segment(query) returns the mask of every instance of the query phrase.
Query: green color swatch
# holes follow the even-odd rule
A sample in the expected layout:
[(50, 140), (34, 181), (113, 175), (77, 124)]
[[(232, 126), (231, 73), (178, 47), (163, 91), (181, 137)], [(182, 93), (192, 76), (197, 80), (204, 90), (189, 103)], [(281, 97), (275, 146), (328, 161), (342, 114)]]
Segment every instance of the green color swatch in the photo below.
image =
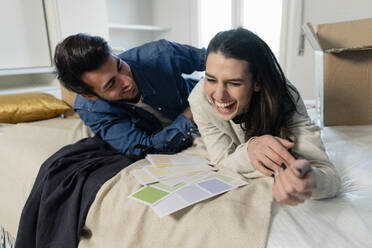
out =
[(148, 186), (149, 187), (146, 187), (132, 195), (132, 197), (136, 198), (138, 199), (149, 203), (152, 204), (156, 202), (165, 196), (169, 194), (168, 193), (164, 191)]

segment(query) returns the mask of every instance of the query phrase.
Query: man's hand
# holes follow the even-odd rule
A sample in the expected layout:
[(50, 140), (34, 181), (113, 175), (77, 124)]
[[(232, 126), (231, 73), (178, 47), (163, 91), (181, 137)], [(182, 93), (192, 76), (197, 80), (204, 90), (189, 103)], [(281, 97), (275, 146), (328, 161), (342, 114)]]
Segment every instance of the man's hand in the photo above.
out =
[(183, 113), (186, 117), (187, 118), (193, 123), (194, 123), (193, 117), (190, 107), (188, 107)]
[(307, 160), (295, 160), (286, 168), (284, 166), (275, 173), (275, 180), (272, 188), (275, 199), (279, 202), (285, 204), (293, 206), (297, 205), (304, 202), (307, 199), (311, 197), (312, 191), (316, 188), (316, 184), (314, 174), (310, 164)]
[(267, 176), (273, 175), (274, 171), (280, 168), (281, 163), (288, 165), (292, 163), (296, 160), (287, 150), (293, 147), (294, 143), (287, 140), (269, 135), (263, 135), (255, 138), (249, 142), (247, 149), (248, 155), (252, 164), (256, 169), (262, 173)]

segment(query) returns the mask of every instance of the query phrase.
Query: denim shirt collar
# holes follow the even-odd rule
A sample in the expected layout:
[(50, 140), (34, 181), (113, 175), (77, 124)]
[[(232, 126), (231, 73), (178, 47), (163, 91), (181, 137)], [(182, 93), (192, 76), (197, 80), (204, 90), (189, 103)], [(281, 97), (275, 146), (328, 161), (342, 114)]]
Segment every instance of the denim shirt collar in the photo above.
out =
[(142, 72), (141, 74), (141, 69), (139, 69), (134, 63), (133, 65), (130, 61), (126, 62), (128, 61), (125, 62), (129, 65), (133, 75), (134, 79), (138, 86), (141, 92), (141, 94), (143, 98), (147, 98), (149, 96), (155, 95), (156, 93), (155, 89), (147, 82), (146, 78), (144, 78)]

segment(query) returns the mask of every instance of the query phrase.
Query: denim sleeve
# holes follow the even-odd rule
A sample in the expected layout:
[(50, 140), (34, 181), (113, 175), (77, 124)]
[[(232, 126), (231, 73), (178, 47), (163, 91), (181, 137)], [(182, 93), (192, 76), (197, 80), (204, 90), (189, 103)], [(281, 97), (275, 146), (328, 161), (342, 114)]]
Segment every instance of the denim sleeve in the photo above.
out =
[[(169, 141), (178, 146), (181, 146), (185, 148), (192, 143), (192, 135), (197, 129), (182, 113), (170, 124), (157, 133), (149, 134), (145, 131), (135, 126), (135, 125), (131, 120), (122, 118), (117, 116), (105, 113), (90, 113), (84, 110), (78, 109), (77, 111), (82, 119), (84, 120), (85, 124), (89, 126), (94, 133), (97, 134), (112, 147), (125, 155), (129, 155), (131, 150), (135, 145), (139, 144), (147, 146), (150, 146), (158, 144), (164, 141)], [(167, 147), (163, 145), (154, 146), (161, 152), (167, 152)], [(83, 118), (88, 116), (90, 118)], [(138, 155), (139, 152), (134, 153)]]
[(166, 46), (169, 51), (169, 54), (172, 55), (173, 66), (177, 70), (179, 74), (183, 73), (190, 74), (196, 71), (205, 71), (206, 48), (198, 48), (191, 46), (187, 45), (183, 45), (178, 43), (165, 40), (161, 40)]

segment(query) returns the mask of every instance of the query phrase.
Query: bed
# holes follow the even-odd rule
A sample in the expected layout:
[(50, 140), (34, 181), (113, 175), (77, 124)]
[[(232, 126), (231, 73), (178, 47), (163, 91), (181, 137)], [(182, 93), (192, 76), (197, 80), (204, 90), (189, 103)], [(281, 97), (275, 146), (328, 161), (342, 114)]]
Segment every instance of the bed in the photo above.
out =
[[(372, 126), (341, 126), (322, 128), (322, 134), (327, 152), (343, 179), (342, 193), (337, 198), (314, 201), (309, 201), (302, 205), (295, 207), (284, 206), (274, 202), (270, 208), (271, 218), (257, 222), (244, 217), (249, 208), (254, 209), (259, 216), (262, 204), (271, 205), (271, 196), (246, 204), (245, 199), (248, 188), (235, 190), (189, 207), (176, 213), (161, 219), (153, 213), (151, 209), (128, 199), (127, 195), (141, 186), (130, 176), (130, 171), (141, 166), (141, 160), (124, 169), (105, 183), (97, 195), (89, 210), (79, 247), (212, 247), (224, 247), (228, 245), (237, 247), (372, 247), (372, 148)], [(40, 167), (45, 160), (59, 149), (83, 138), (92, 136), (91, 132), (80, 119), (55, 117), (50, 119), (0, 126), (0, 223), (1, 247), (12, 247), (13, 239), (16, 235), (21, 212)], [(205, 156), (200, 150), (203, 144), (199, 140), (185, 152)], [(252, 189), (258, 196), (264, 192), (252, 182)], [(256, 229), (267, 229), (267, 232), (256, 232)]]

